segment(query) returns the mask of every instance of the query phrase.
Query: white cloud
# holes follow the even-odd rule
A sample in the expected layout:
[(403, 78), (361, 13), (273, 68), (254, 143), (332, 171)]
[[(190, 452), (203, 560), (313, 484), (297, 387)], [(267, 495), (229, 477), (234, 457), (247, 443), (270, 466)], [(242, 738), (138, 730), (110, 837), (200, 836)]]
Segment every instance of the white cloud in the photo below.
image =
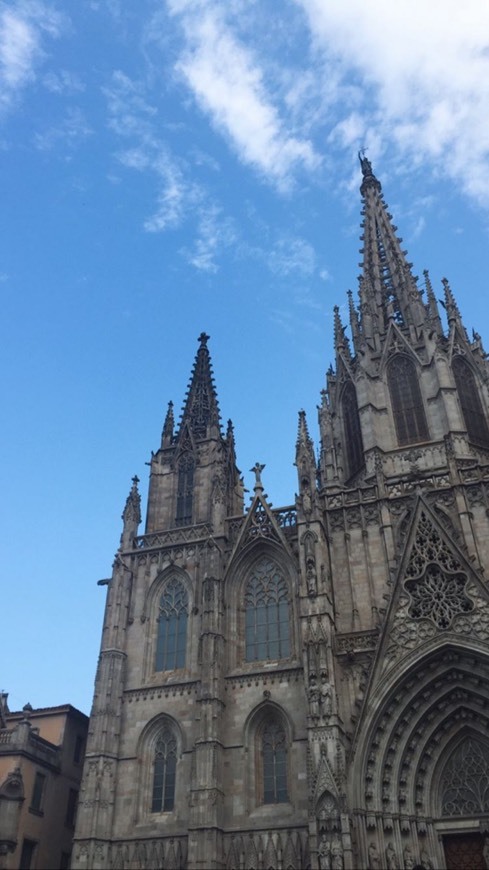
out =
[(217, 255), (224, 249), (229, 247), (236, 242), (237, 234), (231, 219), (223, 216), (222, 211), (218, 206), (212, 205), (202, 209), (200, 214), (198, 236), (193, 250), (187, 253), (188, 260), (194, 267), (200, 270), (214, 273), (218, 271), (218, 266), (216, 260)]
[(286, 189), (292, 183), (295, 171), (300, 168), (315, 169), (321, 162), (310, 140), (302, 137), (289, 127), (279, 111), (266, 87), (260, 63), (249, 48), (239, 41), (225, 21), (218, 4), (169, 0), (168, 7), (172, 15), (180, 14), (187, 44), (175, 68), (190, 88), (201, 109), (209, 115), (213, 123), (230, 141), (240, 160), (256, 168), (281, 189)]
[(353, 143), (370, 145), (373, 158), (391, 142), (416, 164), (427, 160), (442, 173), (456, 180), (472, 196), (487, 206), (489, 199), (489, 4), (478, 0), (466, 0), (462, 8), (456, 0), (432, 0), (428, 3), (413, 4), (412, 0), (348, 0), (293, 0), (306, 14), (317, 55), (343, 65), (345, 78), (362, 79), (363, 96), (360, 104), (353, 102), (335, 108), (342, 116), (334, 131), (335, 140), (348, 147)]
[(43, 132), (35, 134), (34, 140), (36, 147), (40, 150), (47, 151), (52, 149), (59, 145), (72, 148), (82, 140), (86, 138), (94, 132), (90, 128), (83, 112), (78, 108), (72, 108), (67, 111), (65, 118), (57, 125), (50, 127)]
[(61, 70), (58, 72), (50, 71), (42, 79), (43, 84), (50, 92), (58, 94), (71, 94), (85, 90), (85, 86), (77, 75), (67, 70)]
[(113, 72), (111, 85), (103, 90), (108, 102), (109, 114), (108, 125), (119, 137), (131, 142), (130, 146), (119, 151), (116, 156), (122, 166), (141, 172), (150, 172), (157, 178), (156, 210), (144, 222), (144, 229), (149, 232), (159, 232), (178, 227), (184, 220), (198, 205), (203, 197), (200, 187), (186, 175), (184, 162), (173, 155), (169, 147), (157, 134), (156, 119), (157, 111), (146, 99), (143, 87), (120, 71)]
[(292, 273), (298, 274), (304, 277), (311, 276), (315, 270), (316, 264), (316, 255), (314, 249), (311, 244), (304, 239), (287, 237), (279, 240), (273, 247), (267, 257), (268, 267), (274, 274), (285, 277)]
[(4, 2), (0, 2), (0, 108), (4, 110), (10, 108), (14, 100), (26, 85), (35, 80), (37, 67), (44, 55), (43, 41), (46, 36), (55, 38), (60, 35), (62, 24), (62, 16), (50, 6), (36, 0), (22, 0), (14, 7)]

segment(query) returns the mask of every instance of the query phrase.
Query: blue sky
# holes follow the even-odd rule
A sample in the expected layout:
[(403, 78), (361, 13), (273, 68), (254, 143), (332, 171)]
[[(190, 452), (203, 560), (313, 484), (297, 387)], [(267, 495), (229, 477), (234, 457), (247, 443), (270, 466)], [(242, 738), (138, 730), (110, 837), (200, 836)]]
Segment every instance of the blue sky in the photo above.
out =
[(120, 516), (133, 474), (139, 474), (144, 500), (149, 453), (158, 446), (167, 401), (181, 406), (201, 330), (208, 332), (223, 421), (234, 419), (239, 465), (250, 488), (253, 477), (248, 470), (258, 460), (267, 465), (262, 478), (275, 506), (292, 503), (297, 482), (293, 465), (298, 410), (304, 408), (317, 445), (316, 407), (332, 353), (332, 309), (338, 303), (346, 315), (346, 289), (357, 290), (360, 211), (358, 148), (366, 147), (417, 274), (427, 267), (439, 296), (442, 276), (449, 278), (468, 328), (475, 327), (487, 342), (487, 254), (489, 202), (489, 5), (478, 0), (439, 0), (413, 5), (411, 0), (161, 0), (45, 0), (0, 1), (0, 142), (3, 221), (0, 239), (0, 293), (2, 298), (3, 488), (2, 688), (10, 693), (11, 708), (69, 703), (89, 712), (106, 592), (96, 581), (109, 575), (121, 532)]

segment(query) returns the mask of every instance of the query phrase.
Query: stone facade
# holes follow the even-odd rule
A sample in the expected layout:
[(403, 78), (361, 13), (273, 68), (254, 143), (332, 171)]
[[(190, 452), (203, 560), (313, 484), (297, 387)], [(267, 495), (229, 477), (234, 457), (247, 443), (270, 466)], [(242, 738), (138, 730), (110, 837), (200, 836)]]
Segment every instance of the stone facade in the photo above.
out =
[(202, 333), (181, 421), (176, 429), (170, 402), (159, 450), (151, 456), (146, 532), (139, 536), (140, 501), (135, 478), (123, 515), (123, 532), (109, 587), (74, 849), (75, 868), (324, 868), (385, 868), (489, 867), (489, 594), (484, 572), (489, 556), (489, 369), (479, 335), (469, 339), (449, 284), (443, 282), (448, 326), (444, 329), (427, 272), (424, 293), (417, 285), (368, 160), (362, 156), (363, 262), (358, 309), (350, 296), (351, 346), (335, 309), (336, 365), (329, 370), (319, 413), (320, 447), (318, 464), (304, 413), (300, 412), (296, 454), (298, 493), (292, 505), (272, 510), (265, 495), (258, 462), (252, 506), (243, 511), (243, 484), (236, 466), (232, 425), (222, 432), (206, 337)]

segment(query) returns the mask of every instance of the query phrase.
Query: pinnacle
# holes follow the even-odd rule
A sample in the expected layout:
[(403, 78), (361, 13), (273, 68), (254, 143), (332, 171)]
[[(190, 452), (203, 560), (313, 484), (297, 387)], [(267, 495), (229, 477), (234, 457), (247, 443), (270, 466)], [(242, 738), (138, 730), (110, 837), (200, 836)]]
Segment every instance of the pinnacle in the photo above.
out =
[(180, 423), (179, 432), (183, 430), (184, 424), (187, 424), (194, 437), (201, 438), (209, 437), (212, 426), (220, 433), (220, 417), (217, 397), (213, 377), (211, 361), (207, 345), (209, 336), (203, 331), (198, 338), (199, 344), (192, 371), (186, 395)]

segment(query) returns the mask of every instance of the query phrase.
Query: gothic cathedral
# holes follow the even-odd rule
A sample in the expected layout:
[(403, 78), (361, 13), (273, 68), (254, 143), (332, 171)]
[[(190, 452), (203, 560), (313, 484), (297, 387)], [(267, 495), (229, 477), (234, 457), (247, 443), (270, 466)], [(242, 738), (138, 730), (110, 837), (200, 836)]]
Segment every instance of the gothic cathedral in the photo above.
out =
[(398, 870), (489, 867), (489, 591), (484, 569), (489, 563), (489, 367), (478, 333), (469, 338), (448, 281), (444, 281), (444, 327), (427, 271), (424, 291), (418, 288), (369, 161), (362, 156), (363, 260), (358, 309), (349, 295), (351, 341), (335, 308), (335, 367), (330, 367), (319, 413), (320, 442), (317, 460), (304, 412), (299, 413), (296, 459), (299, 492), (293, 505), (273, 510), (265, 495), (259, 462), (251, 507), (243, 508), (243, 483), (237, 468), (232, 423), (222, 430), (206, 335), (201, 335), (181, 418), (176, 427), (170, 402), (159, 449), (152, 455), (145, 532), (139, 535), (140, 501), (135, 477), (123, 514), (123, 532), (109, 585), (72, 863), (79, 870), (145, 868), (173, 870), (316, 870)]

